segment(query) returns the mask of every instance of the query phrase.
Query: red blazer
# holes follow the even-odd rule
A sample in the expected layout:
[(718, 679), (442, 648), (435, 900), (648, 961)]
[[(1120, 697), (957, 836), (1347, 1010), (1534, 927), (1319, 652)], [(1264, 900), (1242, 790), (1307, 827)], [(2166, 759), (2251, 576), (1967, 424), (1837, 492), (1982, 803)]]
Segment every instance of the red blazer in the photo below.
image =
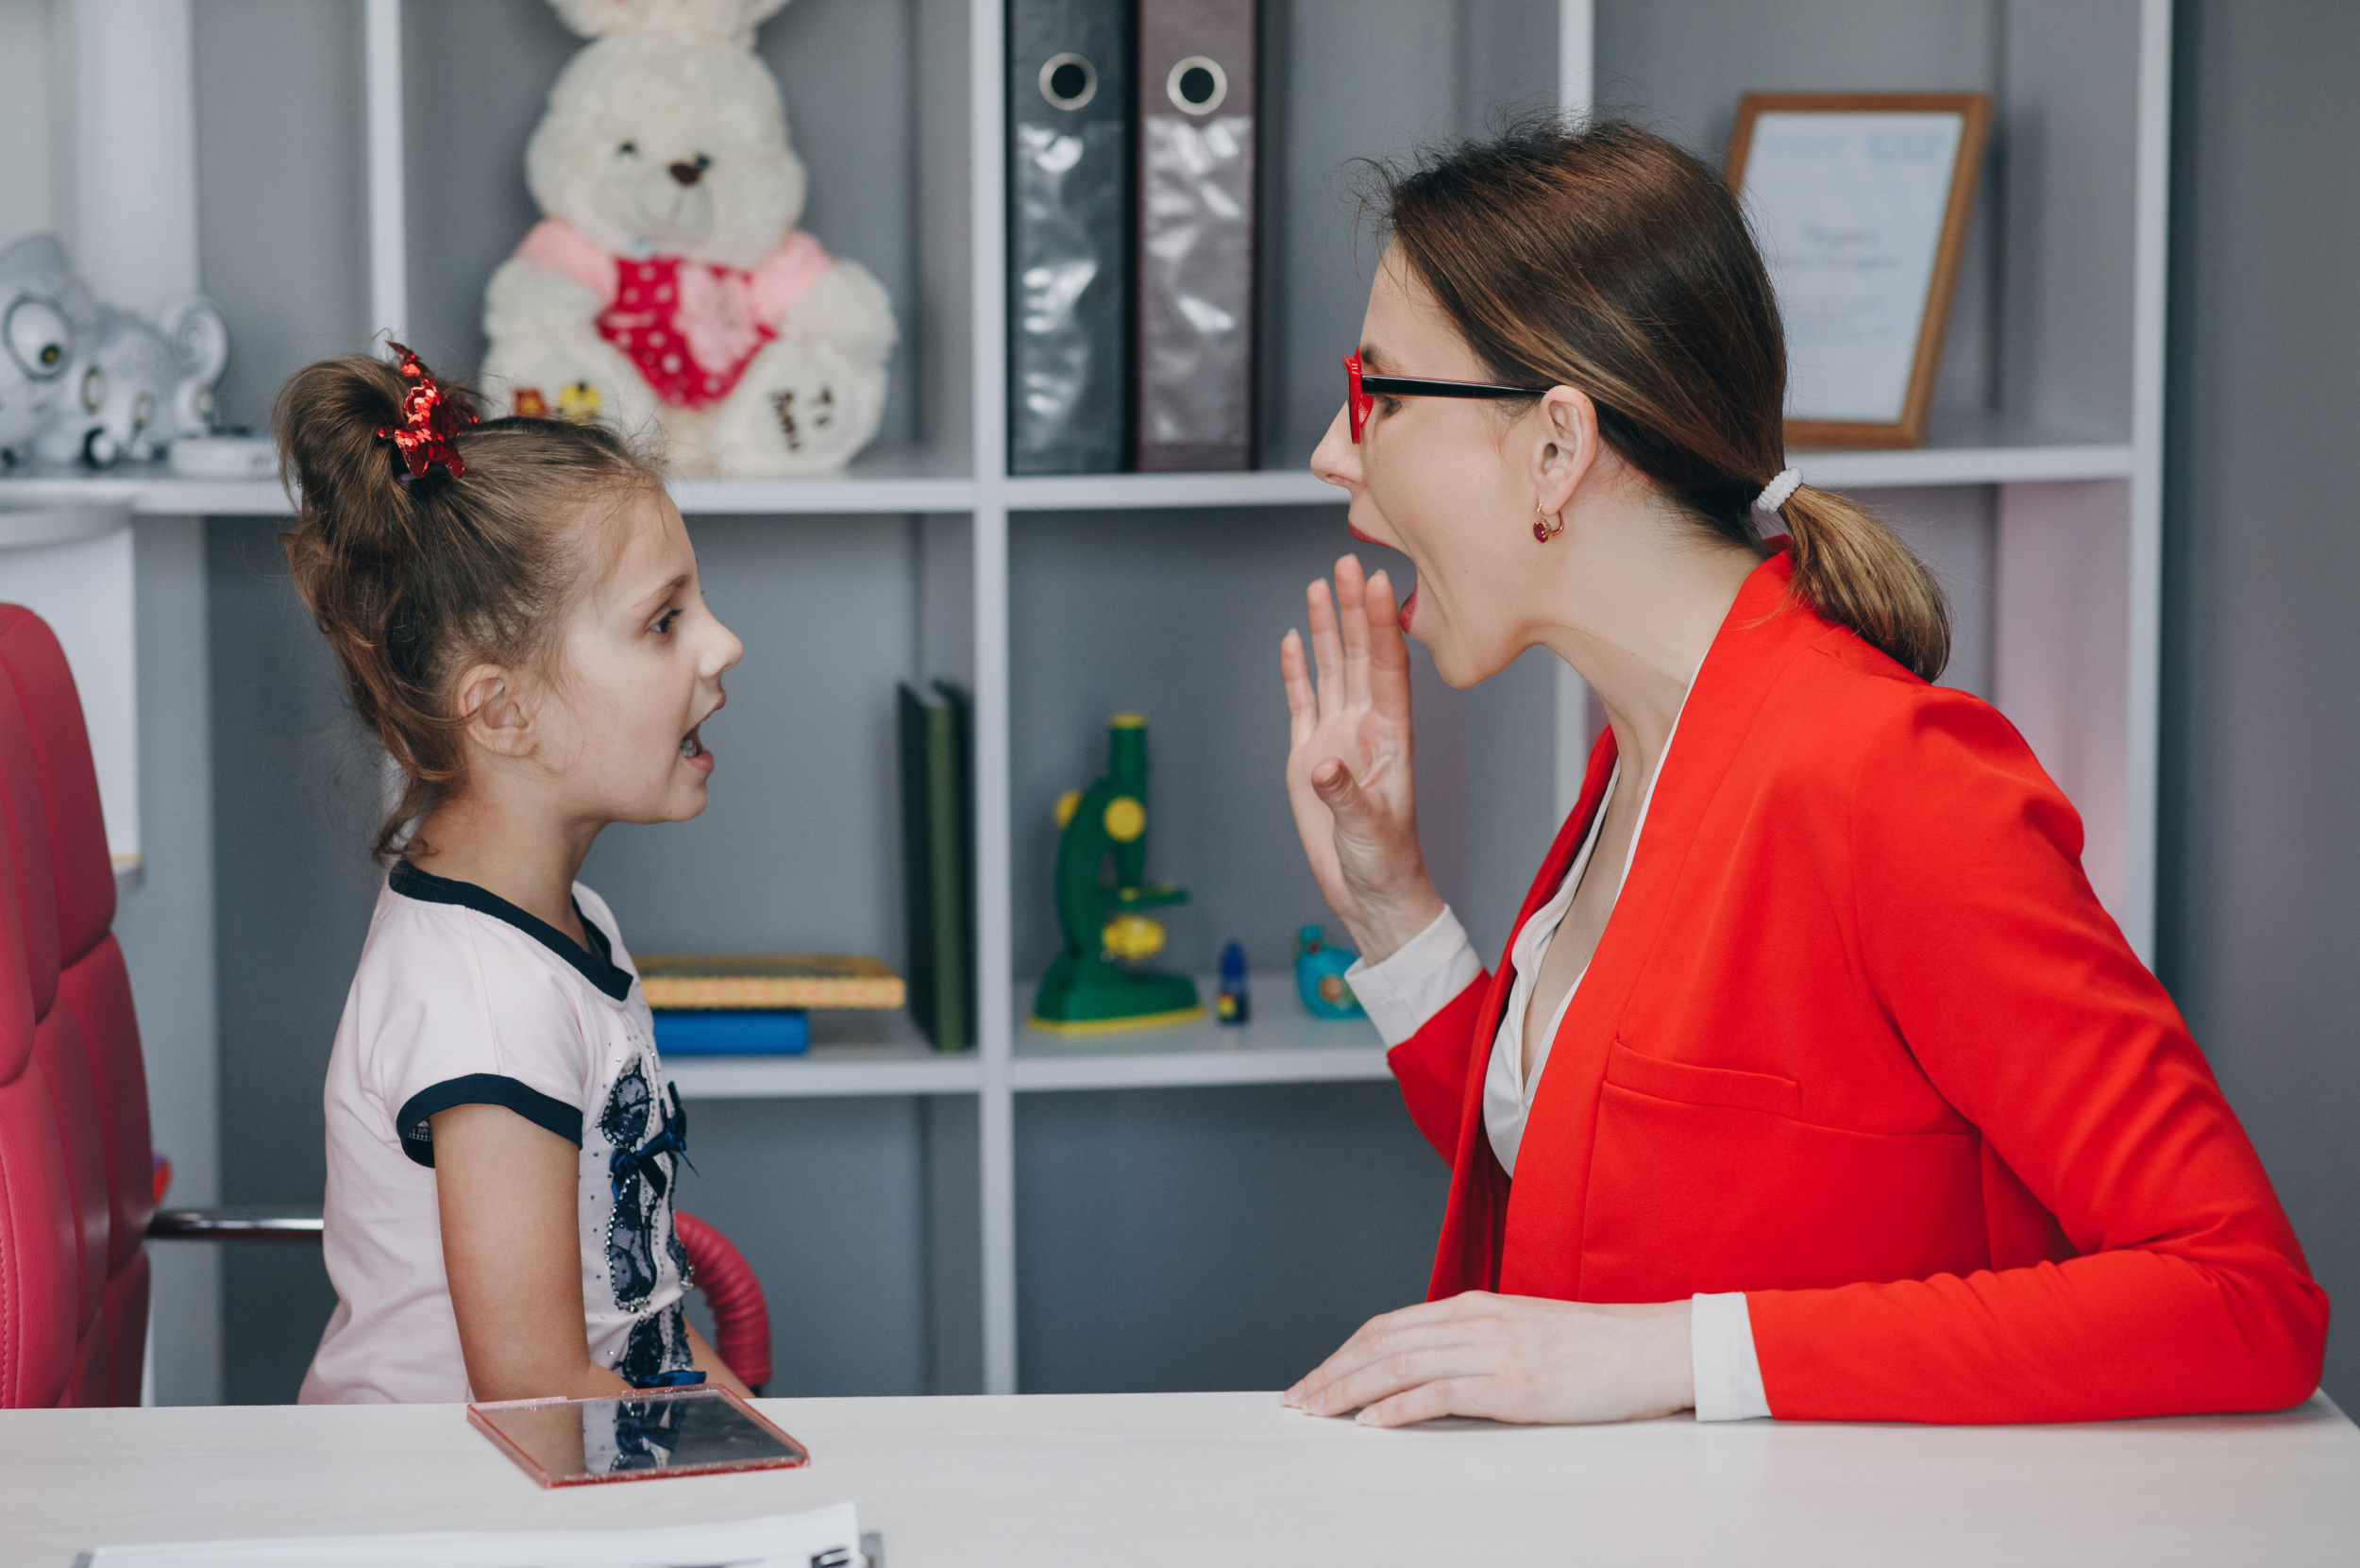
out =
[[(2320, 1374), (2328, 1310), (2260, 1162), (2167, 994), (2134, 956), (2082, 873), (2080, 818), (2004, 717), (1972, 696), (1933, 686), (1788, 597), (1792, 565), (1779, 553), (1745, 582), (1694, 683), (1618, 902), (1551, 1049), (1509, 1182), (1481, 1124), (1484, 1071), (1512, 976), (1505, 957), (1390, 1055), (1412, 1116), (1454, 1171), (1429, 1299), (1475, 1289), (1590, 1302), (1647, 1302), (1743, 1289), (1770, 1406), (1778, 1417), (1943, 1422), (2062, 1421), (2284, 1408), (2309, 1396)], [(1516, 923), (1556, 890), (1598, 806), (1615, 753), (1609, 731)]]

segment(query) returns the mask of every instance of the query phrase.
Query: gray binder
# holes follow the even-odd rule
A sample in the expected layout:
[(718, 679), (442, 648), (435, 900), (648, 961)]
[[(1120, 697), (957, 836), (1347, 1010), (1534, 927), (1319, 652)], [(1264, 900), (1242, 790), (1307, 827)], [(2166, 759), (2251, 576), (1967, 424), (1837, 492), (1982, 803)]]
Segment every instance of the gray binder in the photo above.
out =
[(1125, 466), (1131, 421), (1130, 394), (1133, 73), (1132, 0), (1011, 0), (1008, 8), (1009, 472), (1019, 474), (1117, 472)]
[(1258, 15), (1257, 0), (1139, 0), (1138, 406), (1136, 437), (1137, 466), (1145, 471), (1241, 470), (1253, 464)]

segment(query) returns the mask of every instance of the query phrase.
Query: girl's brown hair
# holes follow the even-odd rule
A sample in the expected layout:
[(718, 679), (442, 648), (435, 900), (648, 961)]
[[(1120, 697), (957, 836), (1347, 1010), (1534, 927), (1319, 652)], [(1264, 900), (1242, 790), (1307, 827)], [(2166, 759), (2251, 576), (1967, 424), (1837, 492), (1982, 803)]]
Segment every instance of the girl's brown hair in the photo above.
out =
[[(633, 492), (662, 485), (656, 467), (604, 427), (524, 417), (464, 424), (453, 437), (464, 476), (437, 464), (408, 480), (396, 445), (379, 432), (401, 425), (408, 383), (395, 364), (362, 354), (320, 360), (298, 372), (280, 390), (273, 414), (283, 477), (298, 502), (298, 521), (281, 535), (296, 588), (335, 653), (353, 706), (405, 775), (401, 798), (381, 824), (373, 850), (381, 860), (402, 851), (404, 830), (465, 777), (461, 733), (469, 716), (455, 710), (453, 684), (474, 666), (548, 670), (562, 632), (564, 615), (601, 555), (582, 535)], [(463, 388), (444, 384), (442, 394), (466, 418), (476, 410)]]
[[(1391, 240), (1497, 383), (1573, 386), (1593, 398), (1602, 438), (1684, 511), (1720, 538), (1759, 548), (1753, 500), (1785, 466), (1781, 420), (1786, 369), (1782, 329), (1771, 286), (1735, 199), (1711, 170), (1663, 138), (1623, 121), (1576, 127), (1553, 116), (1521, 123), (1490, 141), (1459, 146), (1406, 171), (1377, 168), (1375, 185)], [(1930, 682), (1947, 664), (1950, 636), (1946, 599), (1928, 567), (1873, 514), (1845, 497), (1804, 484), (1779, 510), (1793, 538), (1794, 591), (1821, 615), (1844, 625)]]

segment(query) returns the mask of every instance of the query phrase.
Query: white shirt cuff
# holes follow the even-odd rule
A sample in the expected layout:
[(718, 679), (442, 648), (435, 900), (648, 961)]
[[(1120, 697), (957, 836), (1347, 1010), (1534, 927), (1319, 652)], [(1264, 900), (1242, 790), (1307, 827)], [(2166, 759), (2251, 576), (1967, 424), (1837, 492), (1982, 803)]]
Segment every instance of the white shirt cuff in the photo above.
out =
[(1698, 1422), (1759, 1419), (1771, 1417), (1750, 1325), (1745, 1292), (1696, 1294), (1692, 1299), (1692, 1371), (1695, 1396), (1694, 1417)]
[(1427, 927), (1378, 965), (1357, 960), (1343, 977), (1389, 1049), (1408, 1039), (1482, 973), (1482, 963), (1455, 914), (1446, 905)]

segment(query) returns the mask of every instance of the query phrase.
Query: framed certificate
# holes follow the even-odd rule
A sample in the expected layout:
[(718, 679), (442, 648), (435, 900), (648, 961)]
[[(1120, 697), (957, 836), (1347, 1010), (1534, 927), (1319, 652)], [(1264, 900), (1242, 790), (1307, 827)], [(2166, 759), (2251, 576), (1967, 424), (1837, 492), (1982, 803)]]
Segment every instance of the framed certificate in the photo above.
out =
[(1788, 357), (1785, 440), (1795, 446), (1912, 447), (1920, 446), (1989, 125), (1990, 98), (1982, 93), (1897, 93), (1890, 94), (1746, 94), (1740, 103), (1725, 176), (1755, 229), (1783, 318)]

